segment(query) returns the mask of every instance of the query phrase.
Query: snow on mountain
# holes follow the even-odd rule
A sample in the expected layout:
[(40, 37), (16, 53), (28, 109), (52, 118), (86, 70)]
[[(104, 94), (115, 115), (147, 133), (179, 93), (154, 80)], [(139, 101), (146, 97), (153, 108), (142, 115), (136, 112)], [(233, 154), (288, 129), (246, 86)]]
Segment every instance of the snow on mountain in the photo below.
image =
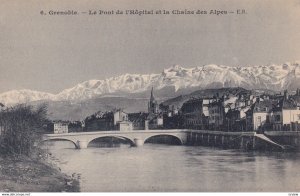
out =
[(210, 88), (233, 87), (243, 87), (249, 89), (255, 89), (259, 88), (284, 90), (285, 89), (294, 89), (300, 86), (300, 67), (298, 62), (293, 63), (287, 63), (280, 65), (273, 64), (269, 65), (235, 67), (229, 66), (210, 64), (209, 65), (197, 66), (193, 68), (184, 68), (179, 65), (175, 65), (169, 68), (165, 69), (160, 73), (156, 74), (127, 74), (102, 80), (91, 80), (80, 83), (73, 87), (68, 89), (66, 89), (55, 95), (47, 93), (27, 90), (15, 91), (11, 91), (1, 94), (0, 95), (0, 102), (9, 103), (16, 103), (41, 100), (47, 99), (56, 101), (67, 100), (83, 100), (115, 93), (137, 93), (149, 90), (152, 86), (157, 89), (162, 89), (166, 87), (175, 87), (176, 92), (180, 89), (195, 87), (201, 89)]
[(44, 100), (53, 100), (55, 97), (55, 95), (48, 93), (44, 92), (34, 91), (26, 89), (22, 89), (24, 90), (14, 90), (10, 91), (0, 94), (0, 102), (4, 103), (4, 105), (8, 106), (20, 103), (28, 103), (33, 101)]

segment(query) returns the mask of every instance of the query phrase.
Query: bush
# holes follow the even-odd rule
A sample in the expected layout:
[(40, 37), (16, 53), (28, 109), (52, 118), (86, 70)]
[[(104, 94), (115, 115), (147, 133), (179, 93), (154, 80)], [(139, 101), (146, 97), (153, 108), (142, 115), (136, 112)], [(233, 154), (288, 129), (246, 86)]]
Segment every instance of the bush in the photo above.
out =
[(14, 107), (9, 108), (0, 111), (0, 147), (0, 153), (6, 155), (13, 154), (24, 155), (28, 156), (36, 149), (36, 145), (40, 140), (42, 135), (43, 125), (46, 121), (47, 111), (46, 105), (39, 106), (35, 109), (31, 106), (23, 105), (19, 105)]

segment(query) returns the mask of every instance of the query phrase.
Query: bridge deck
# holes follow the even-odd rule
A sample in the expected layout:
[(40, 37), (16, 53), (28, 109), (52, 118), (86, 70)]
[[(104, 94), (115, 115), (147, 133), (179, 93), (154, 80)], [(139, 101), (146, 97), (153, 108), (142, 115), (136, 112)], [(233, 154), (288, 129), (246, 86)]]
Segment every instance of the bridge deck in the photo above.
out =
[[(45, 134), (43, 135), (50, 136), (63, 136), (80, 135), (84, 135), (105, 134), (118, 134), (122, 133), (122, 134), (143, 133), (169, 133), (188, 132), (198, 133), (209, 134), (214, 134), (218, 135), (220, 134), (224, 135), (241, 136), (239, 135), (248, 136), (253, 136), (255, 135), (255, 131), (243, 132), (228, 132), (220, 131), (204, 130), (184, 129), (163, 129), (161, 130), (142, 130), (122, 131), (99, 131), (79, 132), (75, 132), (60, 134)], [(300, 131), (297, 132), (293, 131), (267, 131), (266, 130), (265, 135), (270, 136), (300, 136)]]
[(126, 134), (143, 133), (171, 133), (186, 132), (189, 130), (187, 129), (167, 129), (163, 130), (141, 130), (123, 131), (99, 131), (81, 132), (74, 132), (68, 133), (50, 134), (44, 134), (47, 136), (71, 136), (88, 135), (95, 135), (104, 134), (102, 135), (111, 134)]
[(255, 132), (228, 132), (220, 131), (204, 130), (187, 130), (188, 132), (197, 133), (207, 134), (218, 135), (222, 135), (237, 136), (254, 136)]

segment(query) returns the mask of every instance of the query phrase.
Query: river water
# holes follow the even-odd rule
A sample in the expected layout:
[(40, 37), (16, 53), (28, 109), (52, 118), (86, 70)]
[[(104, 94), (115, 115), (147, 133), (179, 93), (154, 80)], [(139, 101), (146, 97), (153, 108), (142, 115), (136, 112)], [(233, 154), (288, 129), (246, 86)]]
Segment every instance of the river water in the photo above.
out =
[(87, 149), (76, 150), (72, 143), (58, 141), (45, 144), (46, 148), (52, 155), (49, 161), (56, 164), (63, 172), (76, 177), (80, 178), (80, 187), (82, 192), (133, 191), (147, 191), (156, 192), (173, 191), (188, 192), (192, 191), (203, 192), (223, 192), (236, 191), (240, 192), (265, 191), (272, 192), (277, 191), (300, 192), (300, 153), (278, 153), (256, 152), (248, 152), (237, 150), (225, 150), (214, 148), (195, 146), (177, 146), (158, 144), (145, 144), (144, 146), (137, 148), (122, 144), (118, 147), (110, 148), (100, 148), (90, 147)]

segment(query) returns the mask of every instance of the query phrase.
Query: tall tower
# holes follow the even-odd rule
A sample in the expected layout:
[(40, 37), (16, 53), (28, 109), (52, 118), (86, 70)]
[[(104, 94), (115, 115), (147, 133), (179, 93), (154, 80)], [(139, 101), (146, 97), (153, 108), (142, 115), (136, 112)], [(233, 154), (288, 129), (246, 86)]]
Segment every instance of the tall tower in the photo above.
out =
[(150, 100), (148, 104), (148, 113), (151, 114), (157, 114), (158, 112), (158, 106), (157, 102), (154, 97), (153, 92), (153, 86), (151, 90)]

